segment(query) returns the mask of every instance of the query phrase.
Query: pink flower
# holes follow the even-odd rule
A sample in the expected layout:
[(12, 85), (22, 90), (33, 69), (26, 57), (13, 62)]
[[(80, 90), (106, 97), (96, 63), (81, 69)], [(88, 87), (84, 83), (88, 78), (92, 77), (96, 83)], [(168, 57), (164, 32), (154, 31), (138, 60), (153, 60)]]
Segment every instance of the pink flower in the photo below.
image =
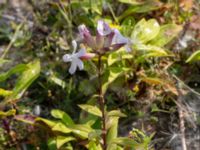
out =
[(97, 26), (97, 33), (96, 37), (93, 37), (88, 30), (85, 25), (80, 25), (79, 28), (79, 32), (81, 37), (86, 44), (92, 49), (96, 52), (101, 54), (106, 52), (107, 51), (112, 50), (116, 50), (122, 47), (123, 46), (125, 46), (126, 51), (131, 51), (131, 41), (127, 38), (122, 35), (121, 34), (119, 30), (115, 29), (111, 29), (109, 25), (102, 20), (99, 20)]

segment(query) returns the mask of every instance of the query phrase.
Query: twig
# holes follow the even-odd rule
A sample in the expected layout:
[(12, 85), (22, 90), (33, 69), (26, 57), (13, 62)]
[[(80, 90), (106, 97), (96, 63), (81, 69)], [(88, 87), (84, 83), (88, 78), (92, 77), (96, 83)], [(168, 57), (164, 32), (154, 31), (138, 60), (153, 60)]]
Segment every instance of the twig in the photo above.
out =
[(193, 93), (199, 96), (200, 96), (200, 93), (191, 88), (187, 85), (180, 79), (175, 75), (172, 75), (173, 77), (185, 87)]
[(184, 115), (182, 109), (179, 107), (178, 106), (179, 120), (180, 120), (179, 125), (181, 134), (181, 138), (182, 150), (187, 150), (186, 140), (185, 135), (185, 128), (184, 119)]
[[(184, 117), (184, 113), (183, 109), (179, 106), (176, 108), (178, 108), (179, 120), (180, 120), (179, 125), (180, 129), (181, 137), (182, 150), (187, 150), (186, 140), (185, 133), (185, 126)], [(178, 102), (180, 102), (181, 104), (183, 95), (180, 89), (179, 88), (179, 83), (177, 83), (177, 87), (175, 88), (177, 88), (178, 96)]]

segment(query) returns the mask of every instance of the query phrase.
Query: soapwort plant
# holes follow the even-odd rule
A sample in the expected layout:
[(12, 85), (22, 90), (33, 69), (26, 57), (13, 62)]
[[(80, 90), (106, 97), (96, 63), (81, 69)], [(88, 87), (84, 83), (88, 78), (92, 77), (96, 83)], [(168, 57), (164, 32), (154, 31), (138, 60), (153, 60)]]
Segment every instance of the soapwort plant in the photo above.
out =
[[(119, 110), (108, 110), (108, 106), (106, 94), (108, 88), (112, 89), (113, 83), (117, 78), (120, 81), (125, 82), (124, 80), (133, 78), (131, 74), (135, 74), (137, 68), (144, 63), (149, 61), (149, 58), (166, 57), (171, 55), (171, 53), (162, 48), (174, 38), (180, 30), (179, 26), (172, 24), (160, 26), (155, 19), (146, 20), (142, 18), (134, 27), (134, 29), (129, 31), (132, 34), (125, 37), (117, 28), (111, 28), (107, 23), (102, 20), (98, 21), (95, 33), (91, 32), (85, 25), (81, 25), (78, 27), (79, 35), (72, 43), (73, 50), (71, 54), (68, 53), (63, 56), (63, 61), (70, 65), (68, 71), (70, 75), (75, 76), (76, 71), (81, 70), (85, 70), (93, 77), (87, 82), (81, 81), (83, 88), (83, 92), (91, 87), (94, 89), (91, 94), (90, 99), (84, 104), (77, 105), (82, 109), (79, 123), (75, 123), (73, 119), (66, 113), (58, 109), (53, 109), (50, 114), (57, 120), (51, 120), (35, 116), (31, 117), (23, 116), (14, 116), (18, 120), (24, 120), (35, 125), (47, 125), (55, 135), (49, 138), (48, 143), (49, 149), (55, 150), (64, 147), (80, 149), (84, 147), (90, 150), (96, 149), (99, 150), (148, 149), (153, 135), (147, 136), (141, 131), (133, 129), (126, 137), (118, 137), (118, 123), (120, 117), (126, 117), (126, 115)], [(161, 80), (155, 77), (152, 77), (147, 74), (143, 75), (138, 74), (137, 77), (140, 81), (148, 83)], [(121, 83), (116, 86), (120, 87), (124, 85)], [(169, 32), (173, 35), (169, 37)], [(127, 27), (127, 30), (132, 28)], [(90, 67), (89, 64), (93, 64)]]
[[(78, 41), (74, 40), (72, 42), (73, 52), (70, 54), (65, 54), (63, 57), (63, 61), (70, 64), (69, 70), (68, 70), (71, 75), (75, 74), (77, 70), (84, 70), (84, 61), (93, 61), (96, 68), (96, 72), (94, 76), (95, 79), (94, 84), (96, 84), (96, 89), (97, 94), (90, 100), (86, 104), (82, 104), (78, 106), (84, 111), (81, 114), (81, 119), (80, 124), (76, 124), (73, 120), (68, 114), (63, 111), (56, 109), (52, 110), (51, 115), (55, 118), (60, 120), (56, 121), (34, 116), (30, 119), (27, 119), (27, 116), (16, 116), (15, 118), (18, 120), (26, 120), (26, 122), (31, 122), (34, 124), (43, 123), (47, 125), (55, 133), (55, 137), (49, 138), (48, 145), (51, 150), (58, 149), (65, 145), (66, 146), (73, 148), (75, 147), (80, 149), (81, 145), (90, 150), (94, 149), (101, 150), (112, 150), (128, 148), (134, 148), (138, 146), (138, 143), (133, 138), (125, 137), (118, 137), (118, 121), (120, 117), (125, 117), (126, 115), (119, 110), (114, 110), (108, 111), (106, 105), (105, 94), (109, 84), (117, 78), (121, 73), (127, 71), (121, 67), (114, 67), (114, 70), (113, 70), (107, 66), (107, 61), (104, 60), (109, 55), (115, 52), (123, 50), (125, 54), (126, 52), (128, 55), (132, 48), (132, 42), (130, 39), (123, 36), (118, 29), (112, 28), (105, 22), (99, 19), (96, 30), (96, 35), (92, 35), (88, 29), (85, 25), (81, 25), (78, 27), (79, 33)], [(142, 147), (148, 147), (149, 143), (151, 137), (142, 137), (140, 141), (143, 141), (145, 139)], [(73, 144), (73, 146), (70, 144), (74, 141), (78, 141), (78, 147)], [(119, 49), (123, 47), (125, 49)]]
[(117, 50), (123, 46), (125, 46), (127, 52), (131, 52), (131, 41), (127, 38), (121, 35), (121, 33), (116, 29), (111, 29), (107, 23), (102, 20), (99, 20), (98, 23), (97, 27), (96, 36), (92, 36), (90, 32), (85, 25), (81, 25), (78, 27), (81, 40), (86, 46), (87, 47), (91, 48), (92, 52), (93, 53), (87, 53), (85, 48), (80, 49), (79, 52), (75, 53), (76, 48), (77, 50), (77, 45), (76, 41), (72, 41), (72, 43), (74, 50), (72, 54), (71, 55), (67, 54), (66, 53), (63, 57), (63, 61), (66, 62), (71, 62), (71, 67), (70, 65), (69, 72), (70, 74), (74, 74), (77, 68), (80, 70), (84, 69), (82, 60), (85, 59), (91, 59), (91, 58), (96, 56), (98, 60), (97, 59), (98, 77), (98, 102), (100, 107), (101, 113), (102, 131), (101, 129), (102, 141), (103, 139), (102, 145), (103, 149), (107, 150), (107, 143), (106, 138), (107, 134), (106, 123), (106, 112), (105, 108), (106, 102), (104, 97), (103, 88), (102, 76), (104, 71), (103, 70), (102, 57), (108, 52), (116, 51)]

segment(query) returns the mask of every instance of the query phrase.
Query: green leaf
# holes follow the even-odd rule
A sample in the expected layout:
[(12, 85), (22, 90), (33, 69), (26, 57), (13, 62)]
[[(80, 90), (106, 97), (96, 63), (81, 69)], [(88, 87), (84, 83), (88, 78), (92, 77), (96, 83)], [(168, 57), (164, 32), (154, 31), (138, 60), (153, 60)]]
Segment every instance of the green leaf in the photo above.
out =
[(192, 54), (186, 61), (188, 63), (194, 62), (200, 60), (200, 50), (198, 50)]
[(118, 123), (119, 117), (113, 117), (111, 118), (113, 119), (109, 118), (109, 121), (112, 120), (109, 126), (110, 126), (107, 134), (106, 139), (107, 143), (113, 146), (116, 144), (111, 143), (112, 140), (116, 138), (117, 138), (118, 132)]
[(144, 13), (155, 10), (160, 8), (161, 4), (159, 1), (152, 0), (148, 0), (148, 1), (141, 3), (143, 4), (132, 6), (125, 10), (123, 14), (121, 16), (120, 15), (118, 19), (121, 20), (132, 14), (137, 13)]
[(0, 111), (0, 117), (3, 117), (12, 116), (16, 114), (16, 110), (14, 109), (12, 109), (6, 112)]
[(117, 0), (120, 2), (134, 5), (138, 5), (142, 3), (142, 2), (137, 1), (139, 0)]
[(5, 90), (0, 88), (0, 96), (6, 97), (7, 96), (11, 95), (12, 93), (13, 92), (9, 90)]
[(51, 115), (55, 118), (61, 119), (63, 122), (64, 123), (67, 125), (73, 125), (74, 123), (70, 116), (64, 112), (60, 110), (56, 109), (55, 109), (51, 111)]
[(20, 65), (16, 65), (16, 66), (12, 68), (8, 71), (4, 73), (0, 74), (0, 82), (5, 80), (11, 76), (12, 75), (16, 73), (20, 73), (27, 69), (27, 65), (23, 64), (18, 64)]
[(152, 45), (148, 45), (140, 44), (141, 45), (136, 48), (136, 49), (141, 52), (142, 52), (142, 55), (139, 57), (138, 57), (136, 61), (139, 62), (141, 62), (145, 60), (145, 58), (154, 57), (163, 57), (170, 56), (174, 56), (173, 54), (162, 48)]
[(89, 137), (89, 133), (93, 132), (93, 129), (87, 125), (85, 124), (78, 124), (74, 125), (71, 125), (70, 128), (74, 134), (78, 136), (79, 138), (83, 139), (87, 139)]
[(17, 82), (13, 90), (13, 93), (7, 98), (5, 99), (11, 101), (17, 99), (21, 98), (21, 97), (26, 90), (39, 75), (40, 73), (40, 61), (38, 60), (34, 60), (36, 61), (31, 62), (25, 66), (28, 67), (24, 70), (22, 74), (17, 81)]
[(55, 124), (57, 125), (53, 126), (52, 131), (55, 131), (63, 133), (68, 133), (72, 132), (72, 130), (62, 123), (57, 123)]
[(10, 60), (0, 58), (0, 65), (1, 65), (5, 63), (10, 62)]
[(149, 144), (150, 146), (151, 139), (154, 135), (156, 133), (154, 133), (149, 136), (145, 135), (146, 134), (142, 131), (138, 129), (134, 128), (133, 128), (131, 132), (129, 133), (131, 137), (133, 137), (135, 141), (139, 141), (139, 143), (137, 147), (137, 149), (145, 149), (145, 150), (149, 149)]
[(137, 142), (130, 138), (124, 137), (118, 137), (120, 138), (116, 138), (112, 140), (112, 143), (119, 144), (117, 145), (128, 147), (136, 148), (139, 144)]
[(119, 50), (114, 52), (113, 52), (108, 55), (108, 57), (107, 61), (109, 66), (113, 65), (114, 63), (125, 59), (130, 59), (134, 57), (130, 54), (126, 52), (122, 49)]
[(126, 117), (126, 115), (119, 110), (113, 110), (109, 112), (106, 114), (110, 117)]
[(44, 123), (51, 128), (53, 128), (58, 122), (46, 119), (39, 117), (34, 120), (36, 121), (40, 121)]
[(138, 41), (142, 43), (146, 43), (151, 40), (155, 38), (158, 34), (160, 30), (160, 27), (158, 23), (155, 19), (151, 19), (147, 21), (144, 19), (143, 19), (136, 24), (134, 29), (131, 35), (131, 39), (134, 41), (138, 40)]
[(101, 139), (101, 135), (102, 131), (100, 130), (94, 130), (94, 131), (89, 133), (88, 138), (88, 140), (93, 141), (91, 140), (97, 139), (97, 140)]
[(109, 146), (108, 144), (107, 150), (124, 150), (124, 148), (122, 148), (122, 147), (115, 144), (110, 144)]
[(96, 144), (95, 141), (90, 141), (88, 145), (88, 149), (91, 150), (102, 150), (102, 148), (100, 144)]
[(64, 80), (63, 82), (63, 80), (59, 78), (54, 75), (53, 75), (48, 78), (48, 79), (54, 83), (62, 87), (63, 88), (65, 88), (67, 86), (65, 82)]
[(21, 115), (15, 115), (14, 118), (15, 119), (22, 122), (29, 124), (34, 125), (36, 117), (31, 115), (23, 114)]
[(86, 104), (81, 104), (83, 105), (78, 105), (81, 109), (89, 113), (97, 116), (102, 117), (102, 113), (98, 107)]
[(103, 81), (102, 92), (105, 93), (109, 85), (110, 84), (122, 74), (127, 71), (129, 70), (129, 69), (121, 67), (108, 67), (106, 70), (105, 75), (104, 73)]
[(51, 150), (57, 150), (56, 139), (52, 138), (49, 138), (47, 143), (48, 145), (48, 149)]
[(179, 34), (182, 29), (182, 26), (174, 24), (167, 24), (162, 26), (161, 26), (159, 34), (153, 39), (149, 42), (152, 45), (160, 46), (161, 47), (167, 44)]
[(163, 110), (159, 108), (158, 107), (156, 104), (152, 104), (151, 107), (151, 112), (157, 112), (170, 113), (170, 111)]
[(133, 30), (136, 23), (135, 19), (133, 18), (135, 17), (130, 16), (128, 17), (126, 17), (123, 21), (121, 25), (121, 30), (123, 34), (123, 35), (130, 36), (130, 34)]
[(58, 136), (57, 135), (56, 140), (57, 149), (61, 148), (65, 143), (75, 140), (75, 138), (70, 136)]

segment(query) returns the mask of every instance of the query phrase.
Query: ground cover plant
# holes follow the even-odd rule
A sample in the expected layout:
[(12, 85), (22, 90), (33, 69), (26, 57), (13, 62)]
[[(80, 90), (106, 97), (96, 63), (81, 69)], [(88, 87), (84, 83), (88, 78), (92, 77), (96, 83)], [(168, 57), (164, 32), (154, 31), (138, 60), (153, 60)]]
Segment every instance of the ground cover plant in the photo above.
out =
[(115, 0), (43, 0), (39, 1), (33, 0), (1, 0), (0, 5), (0, 98), (0, 150), (30, 150), (34, 149), (43, 150), (86, 150), (200, 150), (199, 112), (200, 100), (199, 79), (200, 41), (200, 0)]

